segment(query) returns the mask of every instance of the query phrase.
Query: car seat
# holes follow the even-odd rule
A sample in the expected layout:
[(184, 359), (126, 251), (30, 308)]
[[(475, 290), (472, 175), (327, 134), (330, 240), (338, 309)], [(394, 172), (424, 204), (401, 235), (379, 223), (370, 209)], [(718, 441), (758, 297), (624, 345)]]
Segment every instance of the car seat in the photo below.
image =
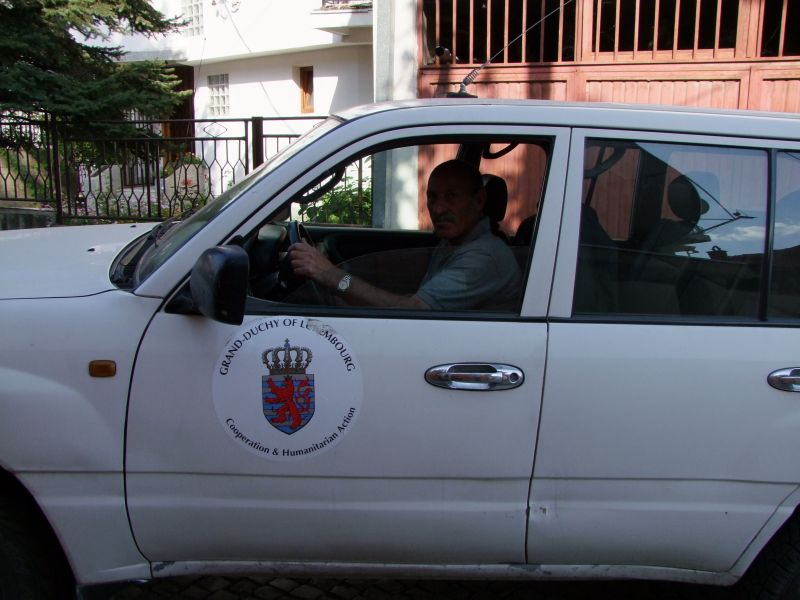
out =
[(508, 189), (505, 180), (501, 177), (491, 174), (482, 174), (483, 184), (486, 196), (483, 212), (489, 218), (492, 232), (505, 241), (509, 242), (508, 236), (499, 227), (499, 223), (504, 219), (508, 201)]

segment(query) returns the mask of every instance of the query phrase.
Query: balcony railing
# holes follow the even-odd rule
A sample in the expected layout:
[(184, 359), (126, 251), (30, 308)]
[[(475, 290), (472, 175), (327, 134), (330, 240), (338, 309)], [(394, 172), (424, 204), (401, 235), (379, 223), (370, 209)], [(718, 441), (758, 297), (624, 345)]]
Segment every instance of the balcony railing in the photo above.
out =
[(322, 0), (322, 9), (359, 9), (372, 8), (373, 0)]
[(721, 60), (770, 59), (800, 56), (800, 36), (792, 33), (800, 30), (800, 3), (796, 0), (420, 0), (423, 30), (423, 65), (445, 64), (478, 65), (490, 60), (496, 64), (550, 64), (606, 61), (623, 62), (648, 62), (686, 60)]

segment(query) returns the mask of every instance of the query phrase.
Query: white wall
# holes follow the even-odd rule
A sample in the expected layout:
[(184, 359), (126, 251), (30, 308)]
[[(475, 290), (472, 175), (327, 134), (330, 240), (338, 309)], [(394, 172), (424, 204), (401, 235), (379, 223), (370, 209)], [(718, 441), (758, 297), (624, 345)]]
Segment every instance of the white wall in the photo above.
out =
[(374, 5), (373, 45), (375, 50), (375, 101), (412, 99), (417, 97), (417, 32), (416, 27), (417, 9), (416, 0), (375, 0)]
[[(224, 122), (223, 118), (280, 117), (301, 115), (300, 67), (314, 67), (314, 115), (321, 116), (352, 106), (372, 102), (374, 95), (372, 11), (320, 11), (322, 0), (203, 0), (203, 32), (190, 37), (184, 29), (165, 36), (149, 38), (141, 36), (113, 36), (107, 43), (124, 47), (127, 61), (157, 58), (194, 67), (194, 101), (195, 119), (210, 118), (208, 75), (228, 74), (230, 109), (228, 115), (212, 117), (220, 122), (198, 124), (195, 134), (211, 140), (197, 146), (196, 153), (214, 157), (225, 168), (222, 177), (212, 168), (212, 187), (215, 194), (225, 187), (232, 171), (239, 180), (244, 167), (235, 159), (243, 142), (215, 140), (224, 137), (245, 135), (241, 122)], [(279, 133), (301, 134), (315, 122), (289, 121), (264, 122), (264, 134)], [(182, 11), (182, 0), (150, 0), (154, 7), (167, 16), (179, 16)], [(405, 27), (392, 34), (415, 46), (414, 18), (410, 31)], [(402, 0), (403, 6), (414, 5), (415, 0)], [(391, 4), (396, 0), (382, 0)]]
[[(195, 117), (208, 117), (207, 75), (229, 73), (231, 117), (300, 115), (299, 67), (313, 66), (314, 70), (314, 113), (321, 115), (373, 100), (372, 27), (372, 11), (320, 11), (322, 0), (203, 0), (203, 34), (189, 37), (184, 30), (168, 35), (146, 38), (142, 36), (112, 37), (108, 43), (122, 45), (127, 53), (125, 60), (157, 58), (195, 67)], [(151, 0), (152, 5), (167, 16), (179, 16), (182, 10), (182, 0)], [(361, 26), (341, 28), (338, 34), (315, 28), (330, 21), (359, 22)], [(402, 0), (406, 4), (415, 0)]]
[[(225, 118), (308, 116), (324, 117), (332, 112), (372, 101), (372, 55), (370, 47), (357, 46), (337, 48), (326, 51), (299, 52), (275, 56), (266, 56), (195, 66), (195, 117), (199, 119), (212, 118), (221, 120), (214, 122), (197, 124), (196, 135), (203, 137), (220, 137), (245, 135), (242, 122), (226, 122)], [(226, 166), (228, 162), (234, 163), (239, 151), (237, 142), (205, 143), (208, 161), (213, 155), (220, 164), (226, 165), (222, 179), (212, 170), (212, 187), (215, 193), (219, 193), (228, 179), (227, 171), (235, 171), (237, 181), (243, 174), (243, 165)], [(208, 75), (228, 74), (230, 106), (230, 113), (224, 117), (211, 117), (208, 108), (209, 91), (207, 86)], [(301, 114), (301, 92), (298, 75), (300, 67), (314, 67), (314, 113)], [(317, 121), (278, 120), (264, 122), (264, 134), (300, 134), (311, 128)], [(277, 148), (268, 146), (267, 155), (273, 154)]]
[[(375, 101), (412, 99), (417, 97), (417, 63), (416, 0), (375, 0), (373, 39), (375, 58), (374, 95)], [(399, 149), (385, 155), (373, 165), (373, 194), (375, 226), (415, 230), (418, 226), (418, 189), (417, 185), (418, 159), (416, 149)], [(378, 205), (383, 198), (385, 205)]]
[[(322, 0), (215, 0), (203, 0), (203, 33), (190, 37), (186, 31), (150, 38), (142, 36), (113, 36), (109, 43), (124, 46), (128, 54), (125, 60), (140, 60), (150, 58), (165, 58), (179, 61), (185, 64), (199, 64), (246, 57), (351, 44), (371, 44), (369, 27), (359, 27), (348, 30), (346, 36), (315, 28), (314, 12), (320, 8)], [(151, 0), (153, 5), (167, 16), (180, 16), (182, 9), (181, 0)]]
[(227, 73), (229, 77), (230, 103), (230, 116), (244, 118), (255, 116), (271, 117), (301, 115), (301, 92), (299, 82), (299, 67), (313, 67), (314, 77), (314, 115), (320, 116), (372, 100), (372, 59), (371, 48), (367, 46), (337, 48), (325, 51), (301, 52), (206, 64), (195, 68), (195, 117), (208, 118), (208, 76)]

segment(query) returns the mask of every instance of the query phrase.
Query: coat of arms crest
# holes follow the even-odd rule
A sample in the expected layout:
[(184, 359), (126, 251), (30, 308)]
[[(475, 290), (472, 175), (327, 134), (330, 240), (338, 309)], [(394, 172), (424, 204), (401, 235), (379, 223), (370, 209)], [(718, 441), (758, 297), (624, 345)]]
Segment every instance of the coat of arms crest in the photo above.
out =
[(262, 353), (262, 361), (271, 374), (262, 376), (262, 392), (263, 412), (268, 422), (279, 431), (290, 435), (303, 428), (313, 417), (315, 407), (314, 376), (305, 372), (312, 360), (312, 352), (308, 348), (291, 345), (287, 338), (283, 347), (269, 348)]

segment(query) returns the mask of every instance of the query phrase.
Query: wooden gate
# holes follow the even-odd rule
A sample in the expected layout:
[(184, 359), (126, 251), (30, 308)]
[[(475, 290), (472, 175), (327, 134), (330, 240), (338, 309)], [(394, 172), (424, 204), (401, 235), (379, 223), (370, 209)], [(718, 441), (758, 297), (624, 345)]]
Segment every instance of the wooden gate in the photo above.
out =
[(458, 89), (458, 85), (476, 66), (489, 62), (469, 90), (482, 97), (618, 102), (800, 112), (800, 37), (792, 33), (800, 30), (800, 2), (789, 0), (422, 0), (418, 2), (419, 61), (419, 97), (434, 97)]

